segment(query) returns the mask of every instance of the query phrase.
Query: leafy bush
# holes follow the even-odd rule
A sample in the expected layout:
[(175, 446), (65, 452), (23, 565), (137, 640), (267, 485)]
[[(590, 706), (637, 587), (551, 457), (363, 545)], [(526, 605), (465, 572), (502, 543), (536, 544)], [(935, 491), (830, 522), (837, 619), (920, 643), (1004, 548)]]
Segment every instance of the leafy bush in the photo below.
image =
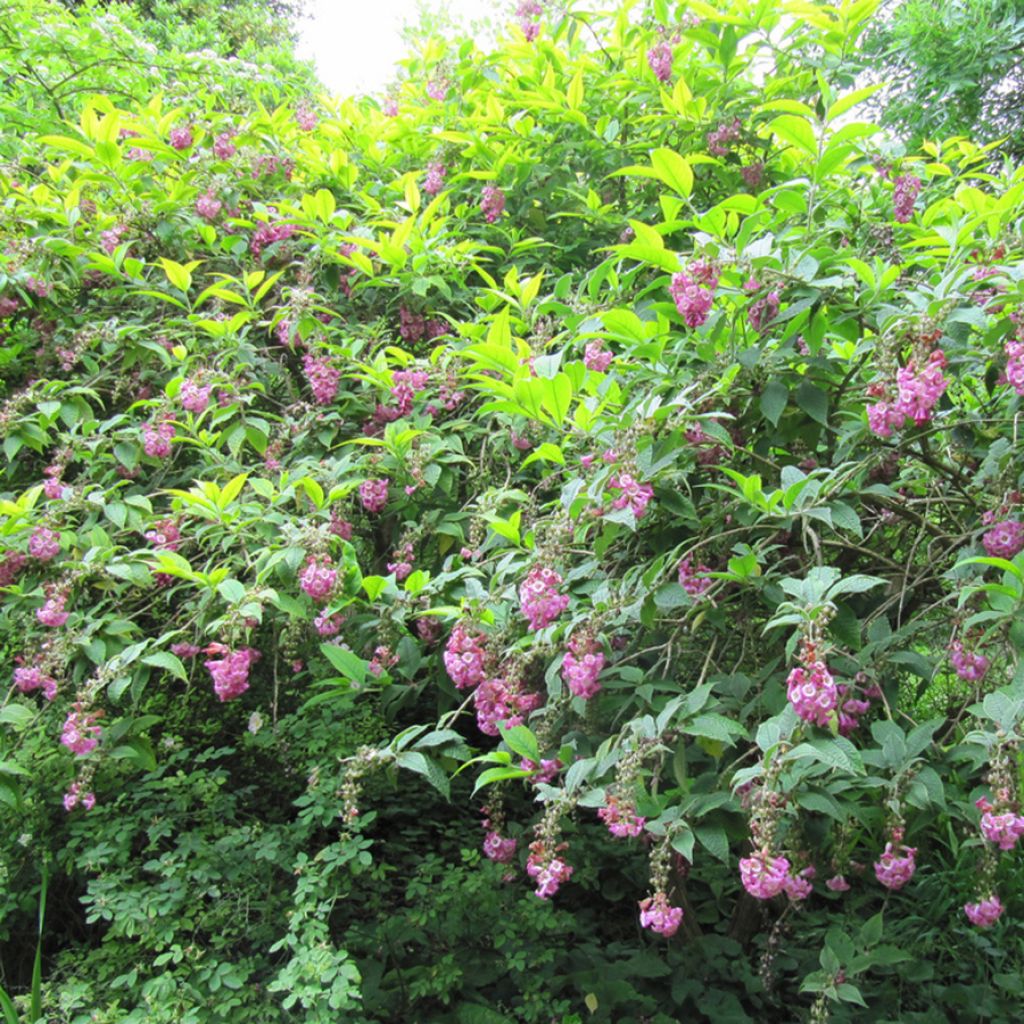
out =
[[(582, 5), (522, 4), (494, 50), (426, 34), (388, 97), (317, 102), (286, 51), (274, 73), (211, 54), (149, 97), (121, 84), (39, 105), (24, 73), (0, 176), (3, 479), (0, 638), (14, 672), (0, 715), (4, 966), (15, 989), (28, 986), (41, 866), (50, 866), (45, 1012), (62, 1021), (605, 1021), (932, 1020), (938, 1004), (965, 1020), (1014, 1020), (1020, 997), (1018, 798), (1024, 539), (1018, 421), (1024, 385), (1024, 329), (1020, 323), (1022, 171), (962, 137), (907, 153), (858, 116), (855, 48), (877, 5), (649, 3), (596, 14)], [(82, 74), (103, 25), (137, 48), (136, 14), (18, 0), (12, 17), (48, 24)], [(164, 30), (178, 40), (206, 30), (201, 17)]]

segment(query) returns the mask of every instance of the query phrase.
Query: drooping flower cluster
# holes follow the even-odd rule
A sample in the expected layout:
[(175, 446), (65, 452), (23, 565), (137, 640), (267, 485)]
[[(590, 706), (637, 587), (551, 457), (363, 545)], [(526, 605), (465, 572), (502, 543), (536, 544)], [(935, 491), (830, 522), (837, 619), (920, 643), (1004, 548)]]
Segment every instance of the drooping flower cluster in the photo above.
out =
[(393, 382), (390, 392), (397, 402), (397, 411), (400, 416), (407, 416), (412, 412), (414, 396), (424, 390), (429, 382), (429, 372), (421, 370), (398, 370), (393, 372)]
[(176, 432), (174, 424), (168, 421), (164, 420), (157, 422), (151, 422), (143, 425), (142, 429), (143, 437), (143, 447), (146, 455), (154, 458), (161, 459), (169, 457), (172, 451), (171, 441), (174, 437)]
[(500, 803), (493, 810), (488, 807), (482, 808), (483, 814), (482, 825), (486, 833), (483, 845), (483, 852), (490, 860), (504, 864), (510, 863), (514, 858), (517, 846), (516, 839), (501, 836), (504, 826), (504, 816)]
[(973, 925), (984, 928), (992, 927), (1002, 915), (1004, 908), (997, 894), (993, 894), (986, 898), (982, 899), (975, 903), (966, 903), (963, 908), (966, 915)]
[(613, 360), (615, 354), (604, 348), (601, 340), (586, 344), (584, 355), (584, 364), (587, 369), (598, 372), (605, 372)]
[(214, 690), (219, 700), (223, 702), (236, 698), (249, 689), (249, 674), (251, 666), (260, 656), (260, 652), (248, 647), (233, 651), (223, 644), (215, 643), (206, 647), (206, 654), (220, 656), (205, 661), (204, 665), (210, 673), (214, 684)]
[(688, 557), (681, 561), (678, 567), (678, 581), (689, 596), (695, 600), (699, 599), (710, 589), (714, 582), (708, 575), (712, 570), (704, 564), (693, 565), (692, 558)]
[(768, 849), (753, 852), (750, 857), (741, 859), (739, 863), (742, 883), (747, 892), (756, 899), (767, 900), (775, 897), (785, 889), (789, 874), (790, 865), (788, 859), (782, 856), (772, 856)]
[(543, 899), (547, 899), (555, 895), (561, 885), (569, 880), (575, 869), (559, 856), (566, 844), (559, 844), (553, 847), (541, 838), (531, 843), (526, 868), (527, 873), (536, 883), (535, 891), (537, 896)]
[(332, 614), (328, 614), (327, 609), (322, 609), (314, 619), (314, 627), (318, 635), (326, 637), (334, 636), (338, 634), (344, 621), (343, 613), (339, 612)]
[(327, 405), (334, 401), (336, 396), (341, 373), (327, 358), (316, 357), (313, 353), (306, 353), (303, 358), (303, 368), (315, 401), (322, 405)]
[(989, 659), (984, 655), (978, 652), (965, 649), (961, 640), (952, 641), (948, 648), (950, 662), (958, 676), (966, 681), (976, 682), (981, 680), (989, 669)]
[(360, 484), (358, 491), (361, 502), (366, 510), (371, 513), (379, 513), (386, 505), (388, 500), (389, 478), (369, 479)]
[(982, 536), (982, 543), (988, 556), (1011, 559), (1024, 548), (1024, 524), (1018, 521), (1008, 519), (996, 524)]
[(763, 181), (765, 166), (762, 161), (755, 161), (748, 165), (745, 165), (740, 168), (740, 173), (747, 187), (753, 191), (758, 189)]
[(676, 907), (669, 904), (667, 894), (660, 890), (653, 897), (649, 897), (639, 902), (641, 926), (665, 937), (669, 938), (675, 934), (681, 923), (683, 916), (683, 911), (681, 907)]
[(193, 142), (193, 135), (191, 129), (187, 126), (182, 126), (171, 129), (169, 136), (169, 142), (172, 148), (179, 151), (189, 148)]
[(496, 736), (500, 735), (500, 724), (508, 727), (523, 724), (526, 714), (540, 706), (542, 695), (522, 690), (518, 681), (497, 677), (485, 679), (474, 692), (474, 701), (478, 727), (485, 735)]
[(483, 643), (483, 635), (470, 630), (466, 623), (457, 623), (444, 648), (443, 660), (445, 669), (458, 689), (464, 690), (483, 682), (485, 677), (484, 662), (487, 653)]
[(156, 549), (175, 551), (181, 546), (182, 541), (179, 526), (171, 519), (164, 519), (153, 523), (152, 528), (144, 534), (145, 539), (151, 543)]
[(301, 130), (308, 132), (314, 130), (317, 126), (319, 122), (317, 114), (304, 105), (300, 105), (297, 109), (295, 115), (295, 120)]
[(813, 890), (813, 880), (816, 876), (816, 869), (812, 864), (796, 874), (792, 870), (788, 873), (784, 883), (784, 890), (789, 899), (793, 902), (798, 902), (807, 898)]
[(520, 610), (527, 619), (529, 630), (534, 632), (544, 628), (560, 616), (569, 605), (569, 595), (558, 594), (557, 588), (562, 584), (563, 580), (560, 574), (547, 566), (535, 565), (529, 572), (519, 588)]
[(195, 203), (195, 211), (200, 217), (209, 222), (214, 221), (220, 213), (223, 206), (222, 202), (218, 198), (211, 187), (207, 192), (199, 196)]
[(521, 0), (516, 11), (516, 16), (519, 26), (527, 41), (531, 42), (535, 40), (539, 32), (540, 26), (539, 20), (543, 13), (543, 9), (538, 0)]
[(505, 195), (501, 188), (493, 185), (487, 185), (482, 188), (480, 207), (487, 223), (494, 223), (500, 218), (505, 208)]
[(913, 174), (899, 175), (894, 182), (893, 205), (893, 217), (899, 223), (908, 223), (912, 218), (914, 205), (922, 186), (922, 181)]
[(56, 532), (44, 526), (37, 526), (30, 537), (28, 544), (28, 551), (31, 556), (39, 561), (46, 562), (52, 560), (60, 551), (59, 537)]
[(673, 50), (671, 45), (667, 40), (663, 40), (648, 50), (646, 56), (649, 67), (660, 82), (667, 82), (671, 80), (672, 74)]
[(228, 130), (217, 135), (212, 146), (215, 157), (219, 160), (228, 160), (237, 152), (237, 148), (233, 142), (233, 133)]
[(56, 680), (49, 675), (39, 666), (24, 666), (14, 669), (14, 682), (21, 693), (28, 693), (40, 688), (46, 700), (51, 701), (55, 698), (58, 689)]
[(68, 620), (69, 614), (65, 609), (67, 595), (65, 591), (57, 591), (50, 594), (42, 607), (36, 610), (36, 618), (42, 625), (54, 628), (62, 627)]
[(673, 274), (669, 290), (679, 313), (688, 327), (695, 328), (704, 324), (708, 318), (719, 279), (718, 269), (713, 265), (704, 261), (696, 261), (689, 265), (686, 271)]
[(267, 222), (261, 222), (256, 228), (250, 242), (250, 250), (254, 256), (259, 257), (267, 246), (286, 240), (292, 237), (297, 229), (295, 225), (287, 223), (271, 224)]
[(432, 196), (437, 194), (444, 188), (444, 182), (447, 172), (447, 167), (441, 162), (435, 161), (428, 164), (422, 187), (424, 192)]
[(739, 139), (742, 126), (741, 120), (737, 117), (729, 124), (721, 123), (715, 129), (708, 133), (706, 140), (709, 152), (716, 156), (725, 157), (729, 152), (729, 145)]
[(917, 850), (904, 845), (896, 846), (893, 840), (887, 842), (884, 850), (878, 861), (873, 864), (876, 877), (882, 885), (894, 891), (900, 889), (908, 883), (914, 875), (916, 868), (915, 858)]
[(637, 837), (642, 833), (646, 818), (637, 815), (635, 805), (632, 801), (610, 792), (606, 797), (606, 805), (598, 809), (597, 814), (601, 821), (605, 824), (612, 836), (619, 838)]
[(415, 556), (413, 545), (407, 542), (393, 552), (393, 560), (386, 563), (387, 571), (395, 574), (396, 582), (402, 582), (412, 573)]
[(203, 412), (208, 406), (210, 396), (212, 389), (212, 385), (201, 385), (196, 381), (190, 378), (186, 378), (181, 385), (178, 396), (184, 409), (197, 415)]
[(0, 559), (0, 587), (11, 586), (17, 579), (28, 560), (25, 554), (15, 551), (7, 551)]
[(612, 507), (617, 510), (629, 508), (637, 519), (642, 517), (654, 493), (653, 488), (650, 484), (641, 484), (630, 473), (621, 473), (611, 477), (607, 485), (608, 489), (620, 492), (611, 502)]
[(77, 806), (81, 806), (85, 810), (90, 810), (95, 806), (96, 800), (95, 794), (90, 791), (82, 792), (80, 784), (78, 781), (72, 783), (68, 790), (64, 795), (63, 800), (64, 809), (69, 812)]
[[(1008, 799), (1000, 800), (994, 805), (985, 797), (980, 797), (975, 804), (981, 812), (980, 829), (984, 838), (988, 841), (997, 845), (1000, 850), (1008, 851), (1014, 848), (1024, 832), (1024, 817), (1013, 812)], [(1009, 793), (1003, 794), (1008, 797)]]
[(778, 291), (772, 290), (752, 304), (747, 313), (747, 320), (753, 330), (760, 333), (766, 325), (772, 321), (778, 315), (780, 306), (780, 297)]
[(835, 712), (839, 698), (837, 687), (827, 665), (822, 661), (807, 657), (805, 652), (804, 665), (795, 667), (790, 673), (787, 679), (787, 696), (800, 718), (823, 727), (828, 727), (830, 716)]
[(948, 382), (943, 373), (946, 363), (945, 354), (939, 349), (931, 353), (927, 363), (919, 373), (911, 362), (897, 372), (898, 399), (897, 408), (919, 425), (930, 420), (933, 408), (948, 386)]
[(337, 582), (338, 572), (331, 564), (328, 556), (318, 559), (313, 555), (309, 555), (305, 567), (299, 572), (299, 581), (301, 589), (315, 601), (321, 603), (329, 600)]
[(599, 677), (605, 663), (605, 656), (599, 643), (590, 635), (585, 632), (578, 632), (570, 638), (567, 650), (563, 658), (562, 676), (573, 696), (589, 699), (596, 695), (601, 689)]
[(76, 702), (68, 713), (62, 729), (61, 743), (77, 756), (87, 755), (98, 745), (102, 730), (95, 722), (100, 716), (100, 712), (85, 712), (82, 702)]
[(843, 874), (837, 874), (826, 881), (825, 885), (830, 891), (837, 892), (844, 892), (850, 890), (850, 884)]

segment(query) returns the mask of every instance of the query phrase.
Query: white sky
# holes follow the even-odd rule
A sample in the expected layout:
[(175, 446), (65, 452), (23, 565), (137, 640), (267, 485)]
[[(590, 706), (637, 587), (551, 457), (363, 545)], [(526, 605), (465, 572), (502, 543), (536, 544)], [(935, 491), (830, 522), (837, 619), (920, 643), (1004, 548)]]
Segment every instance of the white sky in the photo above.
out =
[[(314, 59), (321, 80), (329, 90), (340, 95), (367, 92), (379, 92), (395, 76), (394, 65), (406, 52), (399, 33), (403, 22), (416, 22), (417, 0), (307, 0), (308, 17), (300, 25), (299, 57)], [(467, 20), (487, 13), (489, 5), (481, 0), (448, 0), (448, 8), (452, 16)], [(436, 10), (443, 0), (427, 0), (427, 6)]]

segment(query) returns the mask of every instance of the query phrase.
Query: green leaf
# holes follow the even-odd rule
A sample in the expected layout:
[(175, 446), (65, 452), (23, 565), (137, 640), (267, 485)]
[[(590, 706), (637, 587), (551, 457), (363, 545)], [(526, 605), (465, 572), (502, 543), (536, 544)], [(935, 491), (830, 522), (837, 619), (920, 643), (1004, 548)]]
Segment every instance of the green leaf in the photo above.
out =
[(511, 766), (506, 767), (496, 767), (485, 770), (477, 779), (473, 790), (474, 794), (486, 786), (496, 782), (514, 779), (522, 779), (531, 777), (533, 772)]
[(690, 164), (679, 154), (669, 148), (660, 148), (653, 151), (651, 155), (652, 166), (657, 177), (665, 184), (679, 195), (688, 198), (692, 192), (694, 177)]
[(450, 795), (450, 782), (448, 777), (437, 762), (418, 751), (403, 751), (396, 755), (395, 762), (399, 767), (421, 775), (447, 799)]
[(773, 426), (777, 426), (780, 419), (789, 401), (789, 389), (780, 381), (772, 380), (766, 386), (760, 397), (760, 409), (762, 414)]
[(188, 675), (182, 662), (178, 657), (169, 651), (158, 651), (145, 656), (141, 660), (143, 664), (163, 668), (182, 681), (187, 681)]
[(514, 753), (539, 765), (541, 760), (541, 756), (537, 739), (530, 729), (524, 725), (519, 725), (506, 729), (501, 729), (501, 738)]
[(770, 131), (799, 149), (809, 156), (817, 157), (817, 142), (813, 127), (807, 119), (793, 114), (783, 114), (776, 118), (767, 126)]
[(697, 824), (693, 829), (701, 844), (717, 859), (725, 864), (729, 864), (729, 845), (726, 833), (722, 826)]
[(814, 420), (823, 425), (827, 425), (829, 401), (828, 396), (825, 391), (804, 379), (797, 390), (795, 397), (798, 407)]
[(860, 753), (846, 737), (837, 737), (833, 739), (816, 738), (800, 744), (787, 752), (784, 758), (786, 762), (807, 759), (824, 763), (835, 769), (840, 769), (850, 774), (864, 775), (864, 766)]
[(367, 673), (367, 662), (349, 650), (333, 644), (320, 644), (320, 651), (333, 667), (349, 680), (360, 685), (365, 682)]

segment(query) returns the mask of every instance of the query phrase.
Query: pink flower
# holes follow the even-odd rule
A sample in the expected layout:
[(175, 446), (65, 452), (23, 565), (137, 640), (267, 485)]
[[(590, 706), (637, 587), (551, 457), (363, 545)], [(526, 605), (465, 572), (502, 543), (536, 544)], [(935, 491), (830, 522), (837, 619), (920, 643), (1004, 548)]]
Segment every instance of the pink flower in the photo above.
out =
[(295, 118), (296, 122), (302, 131), (312, 131), (318, 126), (318, 118), (315, 112), (310, 110), (304, 106), (300, 106), (296, 111)]
[(697, 328), (705, 323), (711, 310), (717, 279), (707, 287), (702, 287), (695, 278), (689, 274), (680, 272), (673, 275), (669, 290), (678, 311), (689, 328)]
[(906, 223), (910, 221), (913, 215), (914, 204), (923, 184), (915, 175), (909, 174), (897, 177), (894, 184), (893, 204), (894, 208), (894, 219), (899, 223)]
[(143, 535), (156, 549), (175, 551), (181, 546), (181, 538), (180, 531), (176, 523), (170, 519), (163, 519), (153, 524), (153, 528)]
[(359, 494), (360, 500), (366, 510), (371, 513), (378, 513), (384, 509), (388, 500), (389, 478), (370, 479), (363, 482), (359, 487)]
[(345, 617), (340, 612), (329, 615), (325, 609), (320, 611), (314, 620), (314, 626), (319, 636), (329, 637), (337, 635), (339, 633)]
[(81, 702), (76, 702), (68, 714), (62, 729), (61, 742), (73, 753), (79, 756), (87, 755), (97, 747), (102, 730), (98, 725), (93, 724), (100, 715), (99, 712), (85, 712)]
[(493, 223), (501, 217), (505, 207), (505, 195), (499, 187), (487, 184), (482, 190), (480, 208), (487, 223)]
[(87, 811), (92, 809), (95, 805), (96, 799), (94, 793), (90, 792), (81, 793), (80, 785), (77, 781), (72, 783), (68, 790), (64, 795), (63, 800), (64, 809), (69, 812), (80, 804)]
[(982, 543), (988, 556), (1011, 559), (1024, 548), (1024, 525), (1015, 520), (1005, 520), (994, 526), (982, 536)]
[(186, 378), (182, 383), (179, 392), (179, 398), (184, 409), (199, 415), (208, 407), (212, 386), (199, 384), (190, 378)]
[(541, 699), (539, 694), (525, 692), (520, 689), (518, 683), (510, 683), (501, 677), (485, 679), (474, 692), (474, 703), (476, 711), (478, 729), (488, 736), (500, 736), (500, 724), (509, 727), (523, 723), (526, 714), (539, 706)]
[(37, 619), (42, 625), (55, 628), (61, 627), (68, 621), (69, 613), (65, 611), (66, 593), (58, 592), (48, 598), (42, 607), (37, 610), (36, 615)]
[(187, 149), (193, 144), (193, 135), (191, 130), (188, 126), (172, 128), (169, 137), (169, 141), (172, 148), (179, 151)]
[(747, 313), (747, 319), (752, 329), (760, 333), (766, 325), (772, 321), (778, 314), (780, 305), (780, 297), (778, 291), (772, 290), (752, 304)]
[(498, 832), (492, 830), (487, 832), (483, 845), (483, 851), (488, 858), (498, 863), (510, 863), (514, 857), (517, 845), (517, 841), (513, 838), (502, 838)]
[(675, 934), (681, 922), (683, 915), (682, 908), (669, 905), (667, 894), (660, 890), (653, 896), (639, 902), (641, 926), (668, 938)]
[(790, 865), (787, 857), (771, 857), (766, 849), (754, 853), (751, 857), (741, 859), (739, 863), (742, 883), (749, 894), (758, 899), (768, 900), (782, 892), (786, 886)]
[(325, 556), (322, 560), (318, 560), (311, 554), (307, 560), (307, 564), (299, 574), (299, 581), (302, 590), (315, 601), (322, 602), (329, 600), (337, 581), (337, 570), (331, 567), (329, 558)]
[(824, 727), (829, 724), (829, 716), (836, 709), (838, 702), (838, 692), (832, 676), (825, 663), (818, 661), (811, 661), (804, 667), (798, 666), (793, 669), (787, 679), (787, 696), (799, 716), (804, 720)]
[(443, 656), (445, 667), (457, 689), (466, 689), (477, 685), (484, 680), (486, 651), (483, 634), (469, 630), (467, 623), (459, 622), (454, 628), (448, 639)]
[(204, 194), (198, 197), (195, 203), (195, 210), (198, 215), (204, 219), (211, 222), (219, 215), (223, 205), (221, 201), (216, 196), (211, 188)]
[(429, 80), (426, 86), (426, 93), (432, 99), (439, 101), (443, 101), (446, 97), (448, 92), (449, 86), (448, 80), (444, 77), (440, 77)]
[(606, 805), (598, 809), (598, 816), (607, 827), (612, 836), (619, 838), (638, 837), (642, 832), (646, 819), (637, 815), (635, 806), (631, 802), (622, 800), (613, 794), (606, 796)]
[(870, 430), (879, 437), (890, 437), (894, 429), (900, 429), (905, 421), (905, 415), (898, 403), (893, 403), (884, 400), (867, 406), (866, 411)]
[(204, 662), (213, 680), (215, 692), (220, 701), (224, 702), (238, 697), (249, 688), (249, 672), (252, 664), (261, 657), (260, 652), (248, 647), (234, 651), (222, 644), (214, 643), (205, 648), (207, 654), (219, 654), (220, 658), (212, 658)]
[(26, 555), (16, 551), (6, 551), (0, 561), (0, 587), (10, 586), (16, 581), (28, 559)]
[(233, 136), (232, 132), (226, 131), (217, 135), (213, 144), (213, 151), (216, 158), (220, 160), (228, 160), (236, 153), (237, 149), (232, 140)]
[(573, 696), (588, 700), (596, 695), (602, 688), (598, 680), (605, 663), (605, 656), (600, 646), (593, 637), (583, 633), (576, 633), (570, 640), (562, 664), (562, 676)]
[(17, 667), (14, 672), (14, 682), (21, 693), (28, 693), (41, 688), (45, 699), (52, 702), (57, 692), (57, 683), (53, 678), (47, 675), (37, 666), (30, 667)]
[(660, 82), (667, 82), (671, 80), (672, 74), (673, 50), (669, 42), (663, 40), (647, 51), (646, 57), (650, 68)]
[(794, 902), (798, 902), (807, 898), (813, 890), (812, 880), (816, 875), (816, 870), (812, 864), (798, 874), (788, 874), (784, 883), (784, 889), (789, 899)]
[(1005, 343), (1005, 350), (1007, 358), (1006, 378), (1008, 382), (1014, 389), (1018, 395), (1024, 395), (1024, 341), (1018, 340), (1010, 340)]
[(690, 597), (696, 600), (702, 597), (711, 587), (714, 581), (707, 575), (711, 570), (708, 566), (701, 564), (694, 566), (691, 558), (685, 558), (678, 567), (678, 579), (679, 583)]
[(723, 157), (729, 154), (728, 144), (739, 140), (742, 124), (739, 118), (735, 118), (730, 124), (719, 124), (716, 129), (708, 133), (706, 141), (709, 152), (717, 156)]
[(886, 844), (885, 849), (878, 862), (874, 862), (874, 870), (879, 883), (892, 890), (897, 890), (906, 885), (914, 875), (916, 868), (915, 859), (916, 849), (904, 846), (898, 848), (903, 851), (901, 855), (895, 851), (893, 841)]
[(986, 673), (989, 667), (989, 659), (982, 654), (965, 650), (961, 641), (955, 640), (949, 646), (949, 659), (957, 675), (962, 679), (973, 682), (980, 681)]
[(994, 894), (989, 897), (978, 902), (965, 904), (963, 910), (973, 925), (984, 928), (992, 927), (1003, 913), (1004, 908), (998, 896)]
[(175, 435), (176, 431), (174, 425), (167, 421), (149, 423), (142, 426), (144, 452), (149, 456), (160, 459), (170, 457), (172, 450), (171, 440)]
[(850, 884), (842, 874), (838, 874), (827, 880), (825, 884), (828, 889), (834, 892), (844, 892), (850, 890)]
[(753, 191), (759, 188), (763, 179), (765, 167), (763, 163), (758, 160), (748, 165), (745, 165), (740, 168), (740, 172), (746, 186)]
[(587, 369), (597, 372), (606, 372), (614, 357), (613, 352), (603, 349), (603, 341), (597, 341), (586, 344), (584, 354), (584, 364)]
[(536, 895), (543, 899), (548, 899), (556, 893), (561, 884), (568, 881), (573, 873), (574, 868), (558, 856), (559, 850), (549, 850), (542, 840), (535, 840), (531, 845), (526, 867), (527, 873), (536, 883)]
[(544, 628), (560, 616), (568, 606), (570, 597), (558, 593), (557, 589), (563, 582), (561, 575), (547, 566), (534, 566), (519, 588), (519, 594), (521, 613), (527, 618), (529, 631), (535, 632)]
[(637, 519), (642, 517), (654, 493), (652, 485), (639, 483), (631, 474), (623, 473), (611, 477), (607, 485), (610, 490), (617, 490), (621, 493), (611, 502), (613, 509), (620, 510), (628, 507)]
[(202, 652), (202, 649), (197, 645), (187, 642), (181, 642), (170, 645), (170, 652), (180, 658), (193, 658)]
[(995, 815), (991, 809), (986, 809), (981, 818), (980, 829), (985, 839), (998, 845), (1001, 850), (1006, 851), (1013, 849), (1024, 832), (1024, 817), (1009, 811)]
[(60, 551), (59, 535), (45, 526), (39, 526), (33, 531), (28, 543), (28, 550), (30, 555), (40, 561), (45, 562), (52, 560)]
[(339, 370), (335, 367), (326, 358), (318, 358), (311, 353), (307, 353), (303, 358), (303, 368), (315, 401), (322, 405), (327, 405), (333, 402), (336, 396), (341, 374)]
[(435, 161), (428, 164), (422, 187), (424, 192), (432, 196), (438, 194), (444, 186), (444, 179), (447, 173), (447, 169), (443, 163)]
[(941, 350), (937, 350), (930, 355), (927, 365), (917, 373), (912, 362), (898, 371), (897, 375), (898, 395), (898, 408), (905, 415), (910, 417), (919, 425), (931, 419), (933, 407), (948, 387), (948, 380), (944, 377), (945, 357)]

